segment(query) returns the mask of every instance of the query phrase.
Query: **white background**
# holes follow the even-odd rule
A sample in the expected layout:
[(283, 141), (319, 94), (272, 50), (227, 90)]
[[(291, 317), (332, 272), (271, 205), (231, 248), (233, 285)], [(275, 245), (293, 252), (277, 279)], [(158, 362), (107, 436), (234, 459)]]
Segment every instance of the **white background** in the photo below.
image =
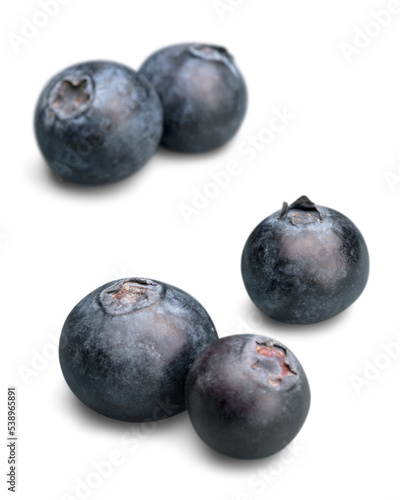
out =
[[(396, 184), (400, 161), (400, 12), (377, 35), (371, 11), (386, 9), (391, 2), (359, 0), (221, 1), (229, 10), (218, 13), (211, 0), (179, 0), (139, 2), (86, 0), (66, 2), (28, 41), (15, 49), (8, 34), (21, 35), (24, 17), (31, 21), (41, 8), (37, 0), (1, 3), (2, 46), (1, 106), (0, 227), (2, 397), (0, 401), (3, 472), (6, 461), (6, 385), (18, 385), (19, 438), (18, 493), (22, 499), (106, 498), (178, 498), (230, 500), (301, 498), (330, 500), (340, 498), (399, 499), (398, 450), (400, 445), (399, 362), (395, 355), (399, 342), (399, 209), (400, 183)], [(109, 420), (85, 408), (71, 393), (61, 375), (56, 350), (59, 333), (69, 311), (84, 295), (105, 282), (125, 276), (144, 276), (173, 284), (195, 296), (209, 312), (221, 336), (247, 331), (276, 337), (294, 351), (307, 372), (313, 394), (309, 417), (290, 450), (260, 461), (238, 461), (215, 454), (197, 438), (185, 413), (151, 428)], [(112, 59), (137, 68), (150, 53), (163, 46), (184, 41), (208, 42), (226, 46), (233, 54), (248, 83), (249, 109), (239, 134), (225, 147), (208, 155), (190, 156), (161, 151), (138, 174), (113, 186), (89, 188), (59, 183), (44, 164), (35, 142), (32, 124), (34, 107), (41, 88), (52, 75), (70, 64), (91, 59)], [(306, 327), (286, 326), (261, 318), (245, 292), (240, 273), (240, 259), (243, 246), (252, 229), (266, 216), (303, 194), (350, 217), (362, 232), (370, 249), (371, 275), (362, 297), (348, 310), (330, 321)], [(196, 190), (206, 191), (212, 174), (225, 169), (230, 161), (239, 163), (239, 174), (187, 223), (180, 212), (180, 204), (191, 205)], [(241, 152), (242, 143), (268, 126), (276, 110), (285, 109), (296, 117), (249, 162)], [(352, 44), (358, 29), (366, 28), (377, 36), (356, 40), (363, 47), (346, 60), (341, 43)], [(106, 478), (96, 475), (96, 464), (110, 460), (110, 455), (120, 458)], [(382, 346), (396, 341), (390, 358)], [(4, 471), (0, 491), (8, 493)], [(90, 489), (76, 489), (81, 482), (90, 483)]]

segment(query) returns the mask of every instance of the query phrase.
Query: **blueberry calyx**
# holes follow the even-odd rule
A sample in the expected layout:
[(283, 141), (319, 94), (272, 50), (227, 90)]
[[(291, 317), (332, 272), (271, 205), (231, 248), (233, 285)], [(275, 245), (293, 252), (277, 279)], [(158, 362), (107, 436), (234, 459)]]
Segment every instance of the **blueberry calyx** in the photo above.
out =
[(292, 368), (289, 361), (287, 359), (287, 355), (286, 350), (282, 347), (273, 343), (255, 341), (256, 346), (255, 348), (256, 360), (252, 365), (252, 370), (256, 370), (261, 369), (265, 371), (267, 375), (268, 383), (274, 387), (277, 387), (285, 377), (296, 376), (298, 375)]
[[(290, 220), (293, 225), (302, 224), (309, 224), (314, 223), (318, 221), (323, 223), (323, 218), (321, 213), (315, 203), (311, 201), (308, 197), (303, 195), (290, 205), (289, 206), (287, 202), (283, 202), (283, 205), (279, 217), (280, 220), (284, 220), (286, 217), (290, 217)], [(302, 210), (298, 213), (294, 213), (288, 214), (292, 210), (297, 210)]]
[(235, 74), (237, 74), (237, 69), (233, 62), (233, 57), (224, 47), (211, 45), (201, 44), (191, 44), (188, 49), (190, 54), (194, 56), (205, 60), (210, 61), (218, 62), (224, 64)]
[(52, 109), (59, 118), (64, 120), (76, 117), (80, 115), (89, 109), (93, 96), (93, 84), (90, 76), (85, 76), (66, 78), (57, 82), (50, 94), (50, 105)]
[(101, 292), (99, 300), (101, 305), (106, 312), (111, 315), (120, 315), (130, 313), (136, 310), (143, 309), (150, 306), (156, 302), (162, 297), (163, 287), (159, 284), (149, 279), (141, 278), (130, 278), (128, 279), (123, 279), (106, 288)]
[(214, 46), (203, 44), (191, 44), (188, 49), (191, 54), (198, 57), (208, 60), (220, 61), (224, 59), (232, 60), (233, 58), (225, 48), (220, 46)]

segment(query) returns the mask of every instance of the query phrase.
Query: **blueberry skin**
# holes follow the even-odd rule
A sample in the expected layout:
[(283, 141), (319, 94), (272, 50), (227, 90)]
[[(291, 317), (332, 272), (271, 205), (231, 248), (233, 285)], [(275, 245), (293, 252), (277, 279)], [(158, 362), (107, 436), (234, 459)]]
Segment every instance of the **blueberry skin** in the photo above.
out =
[(244, 80), (231, 55), (223, 47), (196, 43), (187, 43), (166, 47), (152, 54), (143, 64), (140, 71), (154, 86), (159, 94), (164, 108), (164, 131), (161, 143), (165, 148), (181, 152), (196, 153), (212, 150), (226, 143), (236, 134), (245, 116), (247, 105), (247, 92)]
[(129, 68), (118, 63), (105, 61), (94, 61), (74, 65), (55, 75), (42, 91), (36, 107), (34, 123), (37, 141), (44, 158), (57, 175), (65, 180), (81, 184), (94, 185), (116, 182), (130, 175), (142, 167), (150, 158), (158, 147), (162, 134), (162, 107), (158, 96), (153, 87), (145, 78)]
[(202, 352), (190, 368), (186, 383), (186, 403), (190, 419), (196, 432), (205, 443), (215, 450), (230, 457), (242, 459), (255, 459), (267, 457), (280, 451), (294, 439), (306, 419), (310, 405), (310, 388), (302, 366), (290, 350), (281, 343), (267, 337), (250, 334), (242, 334), (222, 338), (209, 346)]
[(108, 283), (95, 290), (78, 303), (68, 316), (62, 329), (59, 353), (61, 368), (66, 381), (73, 393), (85, 404), (97, 412), (117, 420), (137, 422), (161, 420), (185, 411), (184, 390), (186, 377), (190, 366), (199, 353), (209, 344), (218, 338), (213, 322), (201, 304), (182, 290), (158, 281), (141, 278), (127, 278)]
[(258, 308), (271, 318), (282, 322), (294, 324), (309, 324), (319, 322), (335, 316), (347, 308), (360, 296), (366, 285), (369, 273), (369, 254), (364, 238), (354, 223), (342, 214), (332, 209), (316, 205), (304, 196), (289, 206), (285, 203), (282, 210), (274, 213), (259, 224), (251, 234), (245, 245), (242, 256), (242, 277), (249, 296)]

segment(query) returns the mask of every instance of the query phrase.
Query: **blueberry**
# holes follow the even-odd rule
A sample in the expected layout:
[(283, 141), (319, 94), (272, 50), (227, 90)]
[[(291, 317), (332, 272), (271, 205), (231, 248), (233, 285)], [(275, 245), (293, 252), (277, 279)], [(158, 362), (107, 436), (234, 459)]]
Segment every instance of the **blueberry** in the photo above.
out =
[(103, 184), (121, 180), (136, 171), (146, 163), (158, 147), (162, 133), (162, 108), (159, 98), (152, 85), (140, 75), (127, 67), (117, 63), (104, 61), (93, 61), (71, 66), (53, 77), (41, 93), (35, 112), (35, 130), (38, 144), (45, 159), (58, 176), (66, 180), (82, 184)]
[(286, 323), (299, 324), (309, 324), (319, 322), (335, 316), (351, 305), (361, 294), (368, 280), (369, 268), (369, 257), (367, 247), (362, 235), (355, 225), (346, 217), (333, 209), (317, 206), (306, 197), (302, 196), (290, 206), (284, 203), (282, 210), (274, 213), (261, 222), (252, 232), (245, 245), (242, 257), (242, 275), (248, 294), (258, 308), (273, 319)]
[(154, 280), (139, 278), (127, 278), (108, 283), (95, 290), (78, 303), (66, 319), (61, 335), (59, 355), (63, 375), (72, 392), (85, 404), (99, 413), (118, 420), (138, 422), (148, 420), (161, 420), (185, 410), (184, 391), (186, 375), (191, 364), (199, 353), (209, 344), (218, 338), (212, 321), (203, 307), (192, 296), (173, 286)]
[(202, 352), (190, 368), (186, 383), (186, 402), (189, 416), (195, 430), (203, 441), (216, 451), (234, 458), (247, 459), (263, 458), (278, 452), (291, 442), (300, 430), (308, 414), (310, 403), (310, 389), (304, 370), (292, 352), (281, 343), (267, 337), (249, 334), (242, 334), (222, 338), (209, 346)]
[(139, 71), (152, 82), (160, 96), (164, 109), (164, 132), (161, 145), (172, 150), (193, 153), (211, 150), (222, 145), (231, 139), (239, 129), (245, 115), (247, 104), (247, 94), (245, 82), (231, 55), (223, 47), (194, 43), (170, 46), (160, 50), (149, 57)]

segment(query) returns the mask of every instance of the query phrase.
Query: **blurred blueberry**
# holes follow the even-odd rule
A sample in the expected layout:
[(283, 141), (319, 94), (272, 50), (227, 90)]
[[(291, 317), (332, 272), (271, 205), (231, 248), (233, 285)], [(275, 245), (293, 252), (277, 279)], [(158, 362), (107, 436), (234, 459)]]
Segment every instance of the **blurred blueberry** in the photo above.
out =
[(245, 82), (233, 58), (226, 49), (217, 46), (195, 43), (170, 46), (160, 50), (149, 57), (139, 70), (155, 87), (161, 99), (164, 110), (164, 131), (161, 144), (166, 148), (182, 152), (194, 153), (207, 151), (222, 146), (236, 134), (244, 118), (247, 106), (247, 94)]
[(93, 61), (79, 64), (69, 67), (52, 78), (41, 93), (35, 112), (35, 130), (38, 143), (44, 157), (55, 173), (63, 179), (82, 184), (104, 184), (121, 180), (136, 171), (146, 163), (158, 147), (162, 132), (162, 106), (153, 86), (140, 75), (129, 68), (118, 63), (103, 61)]

